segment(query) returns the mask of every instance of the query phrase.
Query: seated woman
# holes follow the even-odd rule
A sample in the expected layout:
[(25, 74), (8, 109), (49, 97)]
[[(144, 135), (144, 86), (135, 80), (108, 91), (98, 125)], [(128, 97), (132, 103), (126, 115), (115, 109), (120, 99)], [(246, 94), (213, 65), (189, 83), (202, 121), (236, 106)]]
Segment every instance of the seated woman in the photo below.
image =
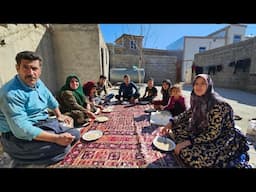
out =
[(233, 117), (233, 108), (227, 103), (215, 92), (214, 92), (212, 80), (207, 74), (198, 74), (193, 81), (193, 89), (191, 93), (191, 108), (183, 113), (171, 119), (169, 123), (159, 131), (163, 134), (168, 134), (171, 129), (177, 144), (174, 151), (180, 158), (186, 166), (195, 168), (212, 167), (216, 168), (239, 167), (251, 167), (248, 165), (249, 157), (247, 153), (249, 149), (246, 138), (239, 130), (235, 128)]
[(85, 100), (88, 105), (89, 103), (88, 108), (89, 110), (94, 113), (97, 114), (102, 110), (104, 109), (102, 105), (96, 104), (95, 100), (96, 96), (95, 98), (96, 92), (96, 86), (94, 82), (90, 81), (89, 81), (83, 85), (83, 92), (85, 95)]
[(171, 112), (172, 116), (176, 116), (185, 111), (186, 109), (185, 103), (185, 99), (182, 95), (181, 89), (179, 85), (175, 84), (170, 89), (170, 97), (167, 105), (163, 106), (162, 105), (160, 106), (161, 110), (167, 110)]
[(74, 125), (77, 126), (81, 125), (87, 122), (88, 121), (88, 117), (95, 118), (95, 115), (92, 113), (87, 109), (87, 105), (85, 101), (85, 96), (83, 93), (81, 85), (80, 80), (76, 75), (71, 75), (66, 78), (66, 82), (64, 86), (62, 87), (58, 96), (58, 100), (60, 104), (60, 108), (61, 112), (69, 116), (71, 116), (74, 120)]
[(141, 101), (149, 101), (151, 103), (153, 99), (157, 96), (157, 90), (155, 86), (154, 88), (154, 79), (152, 78), (150, 78), (147, 83), (147, 88), (146, 86), (145, 92), (142, 98), (138, 99)]
[(169, 100), (170, 94), (170, 88), (172, 85), (171, 81), (168, 79), (166, 79), (162, 81), (162, 89), (161, 87), (162, 100), (153, 100), (154, 107), (156, 110), (160, 110), (161, 109), (160, 106), (163, 105), (163, 106), (167, 105)]
[(139, 98), (140, 95), (137, 87), (134, 82), (133, 83), (130, 79), (130, 76), (126, 74), (123, 78), (124, 82), (120, 85), (119, 91), (117, 96), (116, 94), (116, 97), (120, 102), (122, 97), (123, 99), (124, 100), (129, 101), (131, 103), (135, 103), (135, 99)]

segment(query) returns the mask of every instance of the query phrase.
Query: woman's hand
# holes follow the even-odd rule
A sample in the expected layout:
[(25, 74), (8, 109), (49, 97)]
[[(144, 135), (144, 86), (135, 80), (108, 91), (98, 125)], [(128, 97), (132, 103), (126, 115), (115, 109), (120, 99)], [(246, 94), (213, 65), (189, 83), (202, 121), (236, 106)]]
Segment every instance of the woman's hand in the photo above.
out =
[(169, 122), (165, 127), (161, 127), (160, 129), (160, 133), (161, 135), (165, 135), (169, 134), (169, 132), (172, 127), (172, 123)]
[(180, 151), (184, 148), (192, 144), (191, 143), (189, 140), (187, 140), (183, 142), (177, 144), (174, 150), (175, 154), (178, 155), (179, 155)]

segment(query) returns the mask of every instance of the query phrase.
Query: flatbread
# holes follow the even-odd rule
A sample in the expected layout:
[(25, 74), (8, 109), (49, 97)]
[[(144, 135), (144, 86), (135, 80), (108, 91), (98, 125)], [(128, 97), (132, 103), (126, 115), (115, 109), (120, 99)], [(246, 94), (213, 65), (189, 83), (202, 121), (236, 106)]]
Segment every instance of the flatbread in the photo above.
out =
[(112, 112), (112, 109), (110, 108), (106, 108), (101, 111), (104, 113), (108, 113)]
[(84, 140), (89, 141), (95, 140), (99, 138), (103, 135), (102, 131), (98, 130), (93, 130), (86, 132), (82, 137)]
[(96, 117), (95, 121), (100, 122), (104, 122), (109, 120), (109, 118), (104, 116), (100, 116)]
[(159, 136), (157, 136), (153, 141), (154, 146), (163, 151), (170, 151), (174, 149), (176, 145), (175, 144), (171, 139), (165, 137)]

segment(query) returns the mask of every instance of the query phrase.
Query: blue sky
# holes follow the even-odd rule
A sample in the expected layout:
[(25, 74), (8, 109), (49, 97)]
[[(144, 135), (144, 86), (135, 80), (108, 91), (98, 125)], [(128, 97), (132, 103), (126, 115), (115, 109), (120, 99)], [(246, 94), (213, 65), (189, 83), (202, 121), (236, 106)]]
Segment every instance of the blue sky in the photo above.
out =
[[(222, 28), (229, 24), (100, 24), (100, 26), (105, 42), (110, 43), (114, 43), (115, 39), (116, 39), (124, 33), (131, 34), (140, 35), (144, 35), (144, 47), (151, 48), (161, 49), (165, 49), (169, 44), (183, 36), (205, 36)], [(256, 35), (256, 24), (247, 24), (246, 35)]]

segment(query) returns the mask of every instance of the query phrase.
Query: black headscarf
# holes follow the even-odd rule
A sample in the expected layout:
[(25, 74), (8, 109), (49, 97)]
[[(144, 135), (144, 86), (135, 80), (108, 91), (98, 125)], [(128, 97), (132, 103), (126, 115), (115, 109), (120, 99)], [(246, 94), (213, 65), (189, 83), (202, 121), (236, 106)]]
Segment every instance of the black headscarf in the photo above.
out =
[(194, 86), (196, 81), (199, 77), (203, 78), (205, 81), (207, 85), (207, 89), (205, 94), (201, 96), (197, 96), (194, 92), (194, 87), (193, 89), (191, 93), (190, 101), (192, 113), (192, 115), (190, 127), (193, 132), (193, 133), (197, 134), (201, 132), (203, 130), (208, 127), (208, 114), (215, 104), (224, 101), (222, 97), (221, 97), (214, 91), (212, 79), (206, 74), (199, 74), (194, 78), (193, 83), (193, 88)]

